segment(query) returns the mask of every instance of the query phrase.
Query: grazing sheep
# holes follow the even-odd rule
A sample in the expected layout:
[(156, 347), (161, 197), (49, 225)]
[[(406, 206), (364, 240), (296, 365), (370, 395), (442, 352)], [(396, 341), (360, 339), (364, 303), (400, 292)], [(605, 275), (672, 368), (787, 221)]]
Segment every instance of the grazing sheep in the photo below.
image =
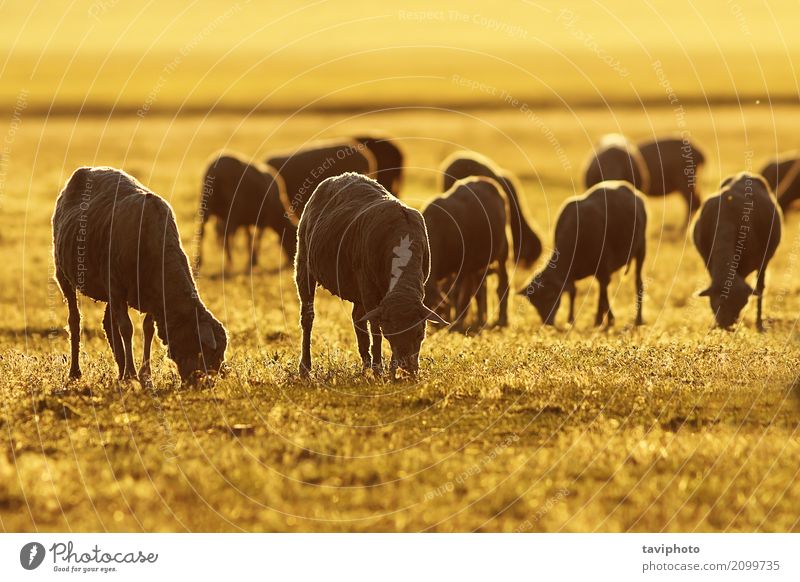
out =
[(589, 161), (585, 174), (584, 183), (586, 190), (604, 181), (615, 180), (627, 181), (640, 191), (647, 192), (650, 186), (650, 177), (645, 163), (637, 147), (620, 134), (609, 134), (602, 137)]
[(225, 249), (228, 261), (232, 261), (229, 239), (241, 228), (247, 232), (251, 253), (250, 262), (251, 266), (257, 265), (261, 238), (265, 229), (269, 228), (277, 234), (284, 252), (289, 260), (293, 261), (296, 248), (296, 228), (285, 212), (281, 198), (281, 192), (284, 188), (282, 180), (272, 168), (258, 163), (252, 164), (232, 154), (220, 154), (211, 160), (204, 178), (201, 197), (200, 214), (201, 221), (196, 262), (196, 269), (202, 264), (202, 243), (206, 223), (211, 216), (215, 216), (217, 234)]
[(600, 287), (599, 302), (595, 325), (601, 325), (606, 314), (609, 327), (615, 321), (610, 307), (607, 289), (612, 274), (635, 259), (636, 309), (635, 325), (642, 325), (643, 282), (641, 274), (646, 251), (646, 212), (643, 199), (630, 183), (619, 181), (599, 183), (583, 196), (570, 199), (563, 206), (556, 225), (554, 252), (548, 264), (520, 294), (526, 296), (534, 306), (545, 324), (553, 325), (560, 303), (562, 293), (567, 292), (570, 298), (569, 323), (574, 323), (575, 281), (591, 276), (597, 279)]
[[(763, 332), (762, 305), (766, 269), (781, 239), (781, 223), (782, 213), (774, 201), (767, 183), (761, 176), (744, 171), (721, 182), (719, 194), (706, 200), (694, 227), (694, 242), (711, 276), (711, 285), (699, 294), (708, 297), (717, 323), (721, 328), (728, 328), (735, 323), (751, 295), (757, 295), (757, 328)], [(755, 292), (746, 282), (745, 278), (754, 271), (758, 272)]]
[(515, 181), (509, 173), (502, 170), (486, 157), (474, 152), (460, 151), (452, 154), (443, 162), (441, 171), (442, 181), (441, 191), (448, 191), (456, 181), (475, 176), (481, 176), (493, 179), (502, 186), (507, 198), (509, 211), (508, 217), (511, 228), (515, 260), (522, 266), (529, 267), (533, 265), (542, 253), (541, 241), (527, 221), (520, 205), (519, 198)]
[(772, 161), (763, 167), (760, 173), (766, 180), (771, 189), (774, 193), (783, 212), (786, 213), (793, 203), (800, 198), (800, 158), (795, 154), (790, 154)]
[(74, 172), (57, 199), (52, 221), (56, 278), (68, 304), (71, 347), (70, 378), (79, 378), (80, 315), (76, 290), (97, 301), (107, 302), (103, 326), (118, 366), (121, 379), (136, 378), (132, 346), (133, 325), (128, 314), (129, 306), (144, 313), (144, 355), (138, 378), (143, 382), (150, 382), (150, 349), (155, 326), (159, 336), (167, 346), (169, 357), (176, 362), (181, 378), (188, 381), (197, 371), (218, 371), (223, 361), (227, 342), (226, 331), (200, 300), (186, 255), (182, 249), (173, 211), (169, 204), (123, 171), (105, 167), (82, 167)]
[(664, 196), (673, 192), (678, 192), (684, 197), (687, 207), (687, 214), (686, 225), (690, 222), (693, 215), (699, 208), (701, 203), (697, 190), (698, 172), (705, 163), (705, 156), (699, 148), (689, 141), (678, 138), (666, 138), (639, 144), (638, 148), (645, 163), (649, 176), (649, 188), (642, 191), (649, 196)]
[[(371, 367), (379, 374), (383, 369), (381, 348), (382, 336), (388, 340), (392, 350), (391, 373), (393, 379), (398, 367), (412, 374), (418, 371), (420, 347), (425, 335), (426, 319), (446, 323), (423, 305), (424, 286), (430, 270), (430, 256), (425, 223), (420, 213), (394, 198), (376, 181), (355, 172), (323, 180), (310, 198), (299, 222), (295, 277), (301, 306), (302, 352), (299, 369), (301, 375), (306, 376), (311, 368), (311, 334), (314, 317), (314, 297), (317, 284), (321, 285), (337, 296), (354, 304), (352, 320), (364, 369)], [(372, 339), (371, 351), (366, 322), (369, 323)]]
[(399, 197), (399, 193), (402, 182), (404, 158), (402, 151), (393, 141), (385, 137), (369, 136), (360, 136), (353, 138), (358, 142), (366, 146), (373, 155), (376, 161), (376, 172), (375, 179), (394, 196)]
[(276, 169), (284, 181), (285, 191), (282, 200), (285, 210), (289, 215), (299, 219), (307, 202), (319, 184), (327, 178), (350, 172), (354, 172), (366, 175), (374, 175), (378, 163), (366, 145), (354, 141), (323, 142), (283, 155), (270, 156), (265, 162)]
[(506, 199), (501, 185), (491, 178), (477, 177), (456, 182), (444, 195), (433, 200), (423, 212), (429, 240), (431, 257), (431, 273), (425, 288), (425, 304), (432, 309), (439, 307), (441, 303), (453, 303), (443, 300), (440, 283), (453, 279), (451, 287), (455, 289), (456, 315), (453, 328), (461, 331), (472, 297), (477, 299), (480, 325), (485, 322), (486, 306), (485, 279), (490, 272), (496, 272), (498, 276), (499, 317), (496, 325), (505, 326), (508, 321), (507, 312), (509, 279), (506, 268), (508, 253)]

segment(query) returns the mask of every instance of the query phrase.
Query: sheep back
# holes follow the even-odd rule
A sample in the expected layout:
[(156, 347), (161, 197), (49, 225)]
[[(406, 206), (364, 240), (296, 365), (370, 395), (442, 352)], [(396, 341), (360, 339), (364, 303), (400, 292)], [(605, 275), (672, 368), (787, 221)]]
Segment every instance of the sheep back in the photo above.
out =
[(699, 148), (690, 141), (677, 138), (666, 138), (646, 142), (639, 144), (638, 148), (649, 174), (649, 188), (642, 191), (649, 196), (663, 196), (676, 191), (688, 191), (697, 187), (697, 172), (705, 163), (706, 157)]
[(321, 182), (328, 178), (348, 172), (353, 172), (365, 175), (373, 175), (377, 165), (373, 155), (366, 146), (354, 141), (346, 141), (315, 145), (286, 154), (270, 156), (265, 162), (274, 168), (284, 180), (285, 190), (282, 200), (285, 211), (299, 219), (310, 197)]
[(800, 198), (800, 162), (800, 157), (795, 153), (791, 153), (774, 160), (768, 163), (761, 169), (760, 173), (766, 180), (770, 188), (777, 198), (783, 212), (787, 211), (794, 201)]
[(611, 134), (605, 136), (601, 139), (587, 165), (584, 178), (584, 184), (587, 189), (604, 181), (619, 180), (630, 182), (637, 190), (644, 192), (649, 190), (650, 179), (646, 165), (638, 148), (623, 136), (616, 134)]
[(490, 159), (474, 152), (460, 151), (449, 155), (442, 164), (440, 173), (442, 182), (442, 191), (450, 190), (456, 181), (472, 177), (484, 177), (493, 179), (501, 186), (501, 190), (507, 199), (508, 207), (507, 217), (510, 225), (513, 242), (514, 255), (518, 261), (525, 265), (532, 265), (541, 255), (542, 247), (540, 239), (533, 230), (522, 211), (519, 199), (518, 188), (512, 175), (502, 170)]
[(607, 181), (596, 185), (583, 196), (568, 200), (560, 211), (555, 230), (555, 247), (557, 255), (551, 263), (552, 267), (545, 270), (561, 274), (561, 281), (582, 279), (596, 274), (600, 265), (610, 274), (626, 265), (642, 251), (646, 243), (646, 231), (647, 215), (643, 198), (631, 184), (623, 181)]
[(401, 149), (391, 139), (384, 137), (362, 135), (353, 139), (367, 147), (374, 157), (376, 162), (375, 179), (392, 194), (398, 197), (403, 177), (404, 156)]
[(455, 182), (448, 192), (432, 201), (423, 212), (429, 239), (431, 258), (431, 281), (435, 282), (460, 273), (485, 272), (492, 263), (506, 258), (508, 251), (507, 226), (507, 203), (501, 187), (494, 179), (482, 177), (475, 177)]
[[(376, 181), (356, 173), (347, 173), (339, 176), (328, 178), (319, 185), (307, 203), (298, 227), (298, 244), (297, 269), (303, 268), (322, 286), (343, 299), (356, 303), (362, 303), (362, 290), (365, 280), (380, 297), (385, 297), (393, 286), (402, 286), (421, 302), (424, 284), (428, 277), (430, 266), (430, 256), (426, 228), (421, 214), (391, 195)], [(398, 256), (398, 247), (409, 260), (402, 270), (399, 281), (394, 279), (392, 260)]]
[(722, 183), (720, 193), (705, 200), (695, 224), (693, 234), (694, 242), (712, 277), (712, 288), (721, 290), (730, 273), (731, 265), (735, 265), (735, 273), (743, 278), (755, 271), (765, 267), (774, 254), (781, 239), (781, 211), (775, 203), (768, 184), (762, 176), (742, 172), (727, 179)]

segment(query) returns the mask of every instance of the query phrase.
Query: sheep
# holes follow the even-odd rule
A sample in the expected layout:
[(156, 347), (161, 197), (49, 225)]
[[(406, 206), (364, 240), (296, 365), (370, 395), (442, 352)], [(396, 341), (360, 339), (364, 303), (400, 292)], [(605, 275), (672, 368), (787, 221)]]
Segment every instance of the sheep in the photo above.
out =
[(638, 190), (642, 192), (648, 192), (650, 185), (650, 178), (647, 167), (637, 147), (620, 134), (609, 134), (602, 137), (587, 165), (584, 178), (584, 185), (587, 190), (593, 186), (605, 181), (614, 180), (621, 180), (629, 182)]
[[(726, 330), (735, 323), (751, 295), (757, 295), (757, 329), (763, 332), (762, 305), (766, 269), (780, 241), (782, 212), (773, 199), (768, 183), (762, 176), (747, 172), (741, 172), (722, 181), (719, 194), (706, 200), (694, 225), (693, 237), (696, 248), (702, 257), (711, 277), (711, 285), (698, 295), (708, 297), (718, 326)], [(758, 271), (755, 291), (746, 283), (745, 278), (754, 271)]]
[(800, 198), (800, 159), (795, 152), (778, 158), (765, 165), (760, 172), (775, 195), (783, 213), (787, 212), (794, 202)]
[(575, 281), (591, 276), (598, 280), (600, 288), (598, 309), (594, 325), (600, 326), (606, 316), (609, 327), (615, 324), (609, 301), (607, 289), (612, 273), (635, 260), (636, 310), (635, 325), (643, 325), (642, 311), (643, 295), (642, 269), (646, 251), (646, 210), (642, 196), (630, 183), (622, 181), (606, 181), (594, 186), (583, 196), (569, 199), (562, 208), (555, 229), (554, 251), (548, 263), (519, 294), (528, 298), (546, 325), (553, 325), (563, 292), (569, 293), (570, 302), (568, 322), (574, 324)]
[[(382, 337), (386, 337), (392, 349), (390, 372), (394, 380), (398, 367), (415, 376), (419, 368), (419, 351), (425, 336), (425, 322), (429, 319), (443, 324), (447, 323), (423, 305), (424, 286), (430, 271), (430, 255), (425, 224), (421, 214), (390, 195), (378, 182), (354, 172), (324, 179), (308, 200), (298, 226), (298, 249), (295, 264), (295, 280), (300, 301), (302, 338), (299, 371), (303, 378), (311, 371), (311, 334), (314, 318), (314, 295), (318, 284), (340, 298), (353, 303), (352, 320), (364, 370), (371, 368), (379, 375), (383, 370), (381, 347)], [(371, 351), (367, 325), (368, 321), (372, 337)]]
[(288, 215), (299, 219), (308, 200), (318, 186), (324, 179), (348, 172), (355, 172), (367, 175), (374, 175), (378, 164), (367, 146), (355, 141), (336, 141), (334, 142), (321, 142), (306, 148), (282, 155), (273, 155), (266, 160), (267, 164), (274, 168), (283, 179), (285, 184), (285, 191), (282, 197), (284, 208)]
[(375, 179), (394, 196), (398, 197), (403, 177), (404, 156), (399, 147), (390, 139), (384, 137), (360, 135), (354, 138), (357, 142), (367, 147), (376, 160), (376, 172)]
[(212, 159), (204, 176), (199, 214), (200, 226), (195, 268), (199, 269), (202, 263), (202, 244), (206, 223), (212, 216), (216, 218), (216, 230), (219, 239), (223, 244), (229, 262), (231, 262), (230, 238), (241, 228), (246, 230), (251, 251), (250, 266), (256, 266), (263, 231), (268, 228), (276, 233), (286, 257), (293, 262), (296, 249), (296, 227), (285, 212), (280, 194), (284, 189), (283, 181), (272, 168), (258, 163), (250, 163), (233, 154), (218, 154)]
[(542, 247), (540, 239), (536, 234), (526, 219), (520, 205), (518, 191), (514, 178), (507, 172), (501, 169), (492, 161), (486, 157), (474, 152), (464, 151), (457, 151), (446, 158), (441, 167), (442, 182), (441, 187), (442, 192), (449, 190), (456, 181), (475, 176), (481, 176), (493, 179), (501, 185), (507, 198), (509, 211), (508, 217), (511, 228), (515, 260), (523, 267), (531, 267), (541, 255)]
[(689, 224), (693, 215), (699, 209), (701, 202), (697, 189), (698, 172), (705, 163), (705, 157), (701, 150), (687, 139), (673, 138), (666, 138), (641, 143), (637, 146), (647, 169), (649, 176), (649, 187), (643, 191), (646, 195), (655, 197), (664, 196), (673, 192), (679, 192), (683, 197), (687, 206), (687, 215), (685, 225)]
[(431, 273), (425, 288), (425, 305), (432, 309), (447, 301), (441, 300), (440, 282), (452, 279), (452, 289), (456, 290), (456, 317), (452, 329), (462, 330), (465, 316), (472, 298), (476, 298), (478, 306), (478, 318), (480, 326), (485, 322), (486, 306), (485, 278), (492, 269), (498, 274), (498, 285), (499, 313), (496, 325), (503, 327), (508, 323), (507, 309), (509, 280), (506, 265), (509, 249), (506, 232), (507, 224), (507, 205), (502, 186), (491, 178), (476, 177), (456, 182), (444, 195), (433, 200), (422, 212), (428, 233), (431, 257)]
[(169, 358), (176, 362), (181, 379), (188, 382), (198, 372), (215, 372), (221, 368), (227, 344), (227, 335), (223, 326), (208, 310), (199, 297), (186, 254), (182, 249), (173, 210), (167, 201), (152, 192), (125, 172), (109, 167), (81, 167), (72, 174), (57, 199), (52, 220), (55, 276), (68, 305), (71, 348), (70, 379), (79, 378), (80, 316), (76, 290), (96, 301), (106, 302), (103, 326), (119, 370), (120, 379), (137, 379), (132, 348), (133, 327), (128, 312), (129, 306), (144, 313), (144, 357), (137, 376), (145, 385), (150, 383), (150, 350), (154, 329), (167, 346)]

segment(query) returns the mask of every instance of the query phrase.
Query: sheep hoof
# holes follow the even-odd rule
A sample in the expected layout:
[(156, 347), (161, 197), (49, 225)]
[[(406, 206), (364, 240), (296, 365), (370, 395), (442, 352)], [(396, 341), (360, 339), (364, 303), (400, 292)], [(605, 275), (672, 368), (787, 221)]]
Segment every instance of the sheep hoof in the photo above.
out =
[(78, 369), (73, 369), (75, 370), (70, 370), (69, 375), (69, 379), (72, 380), (77, 380), (81, 378), (82, 374), (82, 372)]
[(299, 376), (304, 379), (308, 378), (310, 374), (310, 368), (304, 364), (300, 364), (299, 369)]
[(139, 375), (139, 381), (142, 386), (149, 389), (153, 389), (153, 384), (151, 376), (149, 372), (150, 371), (140, 370)]

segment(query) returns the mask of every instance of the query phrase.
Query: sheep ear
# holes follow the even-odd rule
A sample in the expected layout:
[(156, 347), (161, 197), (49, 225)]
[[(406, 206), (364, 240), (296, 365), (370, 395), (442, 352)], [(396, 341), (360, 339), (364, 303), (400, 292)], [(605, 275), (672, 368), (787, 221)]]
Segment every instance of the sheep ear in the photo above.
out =
[(381, 307), (379, 306), (368, 312), (358, 320), (358, 323), (363, 323), (375, 318), (379, 317), (381, 312)]
[(710, 296), (712, 291), (711, 287), (708, 287), (697, 294), (698, 297), (706, 297)]
[(426, 320), (445, 326), (449, 326), (449, 323), (434, 311), (423, 305), (424, 316)]
[(209, 346), (213, 350), (215, 350), (217, 346), (212, 327), (209, 323), (205, 322), (200, 325), (200, 341), (202, 345)]
[(745, 282), (744, 283), (745, 287), (748, 292), (749, 295), (759, 295), (750, 285)]

